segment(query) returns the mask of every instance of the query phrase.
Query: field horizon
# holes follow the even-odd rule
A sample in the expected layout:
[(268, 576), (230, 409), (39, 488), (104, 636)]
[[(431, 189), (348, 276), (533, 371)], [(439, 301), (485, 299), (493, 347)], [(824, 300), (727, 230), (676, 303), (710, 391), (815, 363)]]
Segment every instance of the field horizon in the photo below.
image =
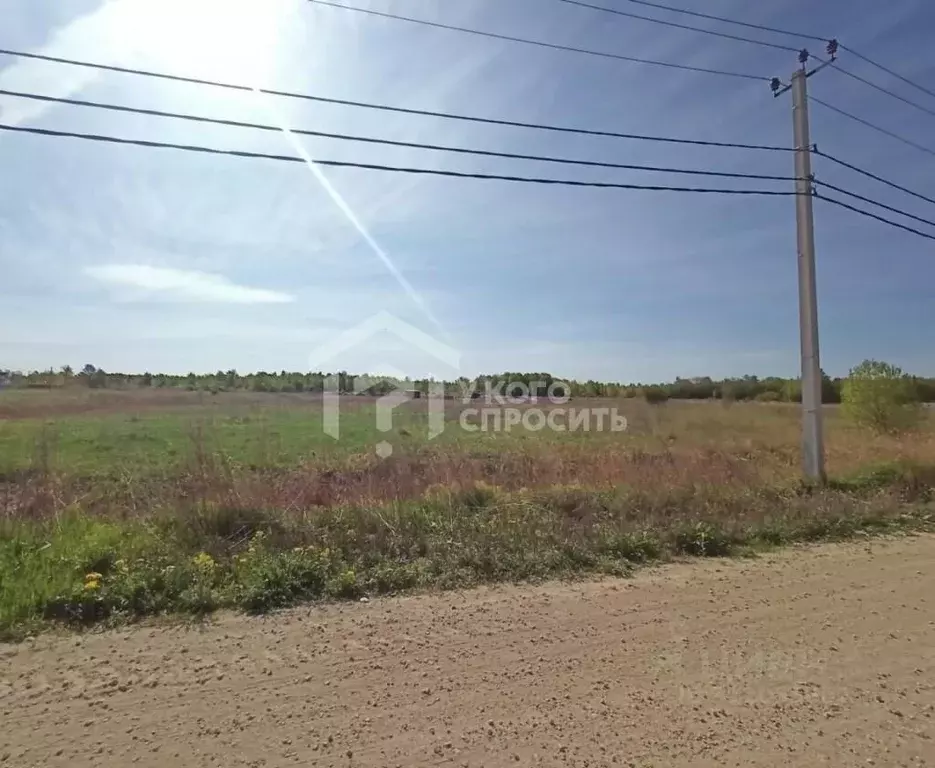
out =
[[(907, 434), (873, 434), (850, 425), (835, 405), (826, 405), (828, 484), (821, 488), (802, 481), (800, 466), (800, 407), (791, 403), (722, 400), (650, 402), (643, 398), (572, 397), (566, 404), (526, 403), (502, 406), (445, 400), (443, 431), (430, 439), (428, 403), (419, 397), (396, 405), (390, 423), (380, 424), (376, 396), (341, 397), (339, 438), (326, 435), (320, 394), (138, 389), (7, 390), (0, 399), (0, 632), (12, 636), (59, 621), (75, 624), (121, 621), (163, 613), (206, 613), (223, 606), (262, 611), (304, 600), (357, 597), (420, 587), (449, 588), (484, 583), (603, 573), (624, 575), (640, 564), (686, 555), (728, 555), (791, 542), (844, 538), (858, 534), (928, 530), (935, 487), (935, 431), (927, 420)], [(591, 420), (578, 419), (577, 429), (548, 429), (549, 415), (561, 410), (615, 413), (626, 430), (597, 429)], [(482, 419), (464, 420), (465, 411), (482, 409), (496, 416), (501, 429), (481, 429)], [(536, 420), (519, 419), (534, 410), (542, 411)], [(393, 449), (388, 456), (375, 450), (381, 443)]]

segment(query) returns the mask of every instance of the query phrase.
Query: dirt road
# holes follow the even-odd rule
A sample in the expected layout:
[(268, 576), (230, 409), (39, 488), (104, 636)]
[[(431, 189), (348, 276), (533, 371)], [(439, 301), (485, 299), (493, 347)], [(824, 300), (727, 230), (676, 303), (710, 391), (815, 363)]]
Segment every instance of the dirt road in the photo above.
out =
[(78, 637), (44, 637), (19, 646), (0, 646), (0, 766), (361, 766), (624, 766), (908, 766), (935, 765), (935, 537), (787, 552), (750, 561), (709, 561), (645, 571), (631, 580), (503, 588), (302, 609), (263, 619), (225, 616), (202, 628), (142, 628)]

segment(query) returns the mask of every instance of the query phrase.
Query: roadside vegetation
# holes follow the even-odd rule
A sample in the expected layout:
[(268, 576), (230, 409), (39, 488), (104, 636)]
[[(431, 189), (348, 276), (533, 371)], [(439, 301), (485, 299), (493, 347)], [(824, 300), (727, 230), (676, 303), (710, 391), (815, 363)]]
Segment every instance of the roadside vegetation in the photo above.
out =
[[(820, 488), (799, 480), (799, 409), (779, 402), (688, 403), (669, 398), (661, 388), (649, 388), (637, 398), (588, 399), (586, 403), (617, 407), (630, 423), (627, 432), (467, 432), (457, 427), (461, 403), (450, 404), (448, 429), (433, 441), (424, 440), (426, 412), (417, 400), (399, 409), (390, 435), (376, 432), (373, 399), (351, 397), (342, 413), (342, 438), (336, 441), (322, 433), (320, 400), (304, 394), (165, 392), (129, 390), (4, 391), (5, 417), (0, 418), (0, 636), (14, 638), (57, 622), (78, 626), (131, 620), (162, 614), (206, 614), (223, 607), (259, 612), (310, 600), (359, 598), (411, 589), (468, 587), (475, 584), (600, 574), (624, 575), (637, 565), (685, 556), (726, 556), (791, 543), (929, 530), (935, 525), (935, 434), (918, 405), (918, 389), (898, 370), (869, 360), (842, 384), (844, 406), (827, 410), (829, 483)], [(389, 459), (379, 459), (372, 449), (378, 439), (388, 439), (395, 449)]]

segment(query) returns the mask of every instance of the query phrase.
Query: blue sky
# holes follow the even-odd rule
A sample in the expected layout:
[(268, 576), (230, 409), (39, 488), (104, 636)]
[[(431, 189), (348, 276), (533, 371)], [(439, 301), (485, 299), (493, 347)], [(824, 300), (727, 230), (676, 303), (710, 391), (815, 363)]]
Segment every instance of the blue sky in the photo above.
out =
[[(0, 132), (0, 366), (26, 369), (87, 363), (123, 371), (305, 370), (317, 350), (370, 316), (384, 311), (457, 349), (462, 373), (533, 369), (583, 379), (646, 381), (698, 375), (797, 375), (798, 343), (794, 199), (744, 198), (535, 186), (414, 176), (215, 157)], [(0, 0), (0, 46), (356, 100), (618, 131), (769, 144), (792, 144), (789, 96), (774, 100), (764, 84), (540, 49), (287, 0)], [(0, 57), (0, 87), (337, 132), (611, 161), (792, 175), (792, 156), (564, 135), (304, 103)], [(885, 359), (916, 373), (935, 375), (934, 243), (819, 203), (816, 223), (823, 368), (838, 376), (867, 356)], [(546, 0), (355, 0), (355, 5), (571, 45), (788, 79), (796, 63), (793, 54), (611, 16)], [(924, 84), (933, 82), (935, 5), (925, 0), (796, 0), (757, 4), (735, 0), (670, 0), (686, 8), (832, 36)], [(288, 136), (0, 98), (0, 122), (286, 154), (298, 152)], [(691, 178), (452, 155), (299, 137), (310, 157), (479, 171), (646, 183), (691, 183)], [(812, 108), (812, 139), (824, 150), (935, 197), (935, 159), (817, 107)], [(827, 69), (810, 80), (811, 93), (923, 144), (935, 145), (935, 119)], [(328, 368), (450, 375), (427, 349), (381, 334), (343, 350)], [(924, 216), (932, 206), (815, 159), (818, 177)], [(935, 109), (935, 100), (842, 53), (844, 65)], [(603, 3), (652, 16), (653, 11), (618, 0)]]

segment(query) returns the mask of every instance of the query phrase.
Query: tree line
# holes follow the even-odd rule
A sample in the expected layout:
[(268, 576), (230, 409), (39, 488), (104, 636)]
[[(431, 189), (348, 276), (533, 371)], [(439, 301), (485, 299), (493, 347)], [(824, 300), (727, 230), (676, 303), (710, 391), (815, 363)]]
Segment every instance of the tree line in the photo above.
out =
[[(87, 364), (77, 371), (67, 365), (55, 370), (22, 372), (0, 368), (0, 387), (47, 389), (82, 387), (93, 389), (131, 389), (138, 388), (171, 389), (216, 393), (234, 391), (293, 393), (320, 393), (326, 388), (348, 393), (385, 394), (397, 387), (425, 392), (436, 382), (428, 379), (402, 380), (351, 374), (347, 372), (266, 372), (240, 373), (233, 369), (205, 374), (126, 373), (106, 371), (92, 364)], [(507, 391), (508, 385), (543, 398), (551, 387), (551, 393), (573, 397), (642, 397), (655, 402), (667, 400), (720, 400), (775, 402), (801, 402), (801, 381), (797, 378), (745, 376), (735, 378), (715, 379), (708, 377), (680, 378), (668, 383), (628, 383), (565, 379), (547, 373), (504, 372), (480, 376), (472, 381), (466, 378), (443, 382), (446, 394), (456, 398), (468, 396), (472, 392), (495, 392), (502, 395), (521, 394)], [(935, 378), (906, 376), (919, 402), (935, 402)], [(822, 376), (822, 398), (824, 403), (840, 403), (846, 379)]]

